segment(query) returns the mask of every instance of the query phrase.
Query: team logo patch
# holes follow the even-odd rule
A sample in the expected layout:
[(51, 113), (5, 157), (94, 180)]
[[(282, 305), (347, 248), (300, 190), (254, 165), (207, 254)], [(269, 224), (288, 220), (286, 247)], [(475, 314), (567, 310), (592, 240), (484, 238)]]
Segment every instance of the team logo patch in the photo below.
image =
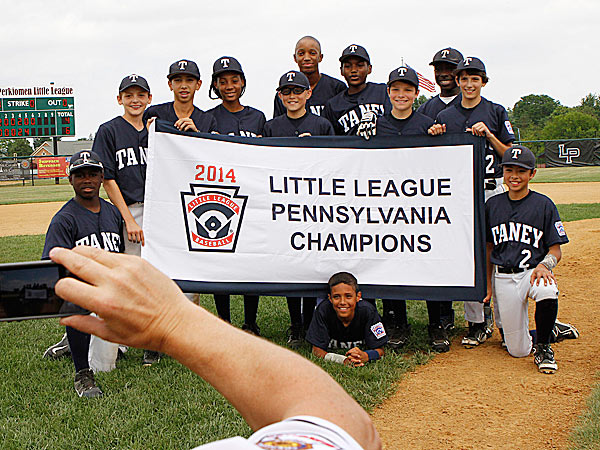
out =
[(514, 132), (511, 124), (509, 120), (505, 121), (505, 125), (507, 130), (510, 134), (514, 134)]
[(385, 336), (386, 336), (385, 328), (381, 322), (378, 322), (370, 327), (371, 330), (374, 335), (377, 339), (379, 339)]
[(248, 196), (238, 195), (239, 187), (196, 184), (190, 184), (190, 192), (181, 192), (182, 205), (189, 250), (194, 251), (229, 252), (235, 252), (240, 229)]
[(566, 233), (563, 225), (561, 221), (556, 221), (555, 224), (554, 224), (557, 231), (558, 235), (562, 237), (566, 236)]

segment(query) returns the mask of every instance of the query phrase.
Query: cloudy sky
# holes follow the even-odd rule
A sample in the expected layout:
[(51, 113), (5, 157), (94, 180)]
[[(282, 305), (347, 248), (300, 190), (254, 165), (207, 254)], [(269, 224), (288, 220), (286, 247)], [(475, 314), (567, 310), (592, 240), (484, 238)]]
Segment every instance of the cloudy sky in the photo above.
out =
[[(589, 92), (599, 93), (600, 56), (598, 30), (600, 3), (592, 0), (449, 1), (403, 2), (399, 1), (317, 0), (191, 1), (64, 0), (60, 1), (0, 0), (3, 19), (0, 46), (3, 59), (0, 87), (46, 86), (52, 81), (58, 86), (71, 86), (75, 89), (77, 137), (83, 137), (95, 132), (100, 124), (121, 113), (115, 98), (119, 82), (126, 74), (137, 73), (147, 77), (156, 103), (172, 100), (165, 77), (170, 63), (183, 57), (198, 62), (204, 81), (209, 80), (213, 61), (223, 55), (235, 56), (242, 64), (249, 84), (242, 102), (262, 110), (271, 118), (274, 89), (281, 74), (295, 67), (292, 58), (295, 41), (303, 35), (314, 35), (322, 42), (324, 56), (321, 71), (340, 78), (338, 58), (346, 45), (357, 43), (366, 47), (371, 56), (373, 71), (369, 81), (385, 82), (390, 71), (403, 61), (433, 80), (432, 70), (428, 64), (436, 51), (446, 46), (458, 48), (465, 55), (480, 57), (485, 63), (491, 80), (482, 93), (486, 97), (509, 108), (526, 94), (547, 94), (568, 106), (574, 106)], [(208, 109), (218, 104), (208, 98), (208, 85), (206, 81), (196, 98), (197, 107)]]

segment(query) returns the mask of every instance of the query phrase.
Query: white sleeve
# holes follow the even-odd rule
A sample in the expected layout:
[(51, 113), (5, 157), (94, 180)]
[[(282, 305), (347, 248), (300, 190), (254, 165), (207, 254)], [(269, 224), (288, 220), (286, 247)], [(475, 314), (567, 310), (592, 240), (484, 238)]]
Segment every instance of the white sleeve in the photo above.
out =
[(211, 443), (197, 447), (192, 450), (263, 450), (288, 448), (292, 449), (301, 448), (309, 448), (315, 450), (364, 450), (347, 432), (332, 423), (320, 418), (309, 416), (295, 416), (260, 429), (247, 439), (237, 437)]

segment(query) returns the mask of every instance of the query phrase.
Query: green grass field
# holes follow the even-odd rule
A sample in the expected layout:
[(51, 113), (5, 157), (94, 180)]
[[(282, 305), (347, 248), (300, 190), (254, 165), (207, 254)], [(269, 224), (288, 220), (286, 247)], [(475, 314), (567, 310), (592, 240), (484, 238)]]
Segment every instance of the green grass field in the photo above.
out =
[(600, 166), (594, 166), (590, 167), (570, 167), (548, 168), (539, 168), (533, 181), (537, 183), (541, 183), (576, 182), (600, 182)]
[[(250, 430), (236, 411), (209, 385), (172, 359), (164, 358), (157, 367), (145, 368), (141, 366), (142, 350), (131, 349), (112, 372), (98, 374), (97, 378), (106, 395), (101, 399), (87, 400), (77, 398), (73, 389), (73, 368), (71, 360), (49, 361), (42, 359), (43, 351), (59, 339), (63, 332), (56, 319), (0, 323), (0, 431), (4, 443), (0, 448), (89, 449), (186, 449), (214, 440), (236, 435), (249, 435)], [(427, 345), (427, 315), (424, 302), (409, 302), (409, 314), (413, 328), (413, 337), (402, 353), (391, 352), (378, 363), (354, 369), (313, 359), (308, 344), (299, 350), (300, 354), (314, 361), (330, 373), (365, 409), (370, 410), (394, 391), (394, 384), (406, 372), (432, 358)], [(289, 318), (284, 298), (262, 297), (259, 308), (259, 322), (263, 336), (281, 345), (285, 344)], [(0, 237), (0, 262), (13, 262), (39, 259), (43, 245), (44, 235)], [(232, 300), (232, 316), (235, 325), (240, 326), (243, 317), (241, 297), (237, 296)], [(214, 312), (212, 296), (202, 295), (200, 304)]]

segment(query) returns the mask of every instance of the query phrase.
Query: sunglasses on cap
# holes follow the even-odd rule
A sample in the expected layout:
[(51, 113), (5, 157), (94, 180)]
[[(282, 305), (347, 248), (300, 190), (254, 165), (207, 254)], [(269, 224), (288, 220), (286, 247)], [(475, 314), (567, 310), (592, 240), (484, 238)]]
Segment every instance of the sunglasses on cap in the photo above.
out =
[(285, 87), (280, 90), (281, 95), (286, 95), (286, 96), (291, 94), (292, 92), (296, 95), (303, 93), (306, 89), (302, 87), (292, 87), (294, 88), (289, 87)]

